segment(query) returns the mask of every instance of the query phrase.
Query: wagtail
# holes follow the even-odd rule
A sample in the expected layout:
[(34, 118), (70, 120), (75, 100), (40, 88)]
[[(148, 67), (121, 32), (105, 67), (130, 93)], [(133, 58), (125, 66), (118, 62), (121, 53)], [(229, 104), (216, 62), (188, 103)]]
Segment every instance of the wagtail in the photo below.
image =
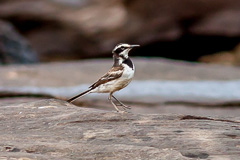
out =
[[(113, 52), (112, 50), (114, 63), (111, 69), (98, 80), (89, 87), (89, 89), (82, 93), (67, 100), (67, 102), (71, 102), (81, 97), (90, 93), (109, 93), (109, 97), (108, 98), (117, 111), (118, 112), (125, 112), (127, 108), (128, 109), (132, 109), (128, 106), (127, 106), (118, 100), (113, 94), (113, 93), (122, 89), (128, 85), (134, 77), (135, 69), (134, 65), (130, 58), (129, 58), (128, 54), (134, 47), (138, 47), (141, 45), (133, 45), (122, 43), (116, 46), (113, 50)], [(113, 98), (119, 103), (118, 106), (123, 106), (121, 107), (125, 110), (124, 111), (119, 109), (116, 104), (112, 101), (112, 97)]]

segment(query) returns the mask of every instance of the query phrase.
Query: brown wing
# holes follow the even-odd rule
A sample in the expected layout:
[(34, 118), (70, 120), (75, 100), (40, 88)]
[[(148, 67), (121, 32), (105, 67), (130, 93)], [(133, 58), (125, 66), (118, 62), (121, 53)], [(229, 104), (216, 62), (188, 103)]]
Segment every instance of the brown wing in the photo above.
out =
[(116, 66), (118, 67), (113, 67), (104, 75), (96, 82), (89, 87), (89, 88), (93, 89), (104, 83), (114, 80), (120, 77), (121, 77), (121, 76), (123, 72), (123, 67), (121, 66)]

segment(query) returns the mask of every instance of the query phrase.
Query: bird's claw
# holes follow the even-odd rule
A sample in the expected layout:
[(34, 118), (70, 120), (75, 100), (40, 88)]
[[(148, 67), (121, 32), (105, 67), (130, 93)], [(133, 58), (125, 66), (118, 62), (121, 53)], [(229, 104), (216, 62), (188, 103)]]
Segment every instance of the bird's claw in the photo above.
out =
[(132, 108), (129, 106), (122, 106), (123, 108), (131, 110), (130, 109)]
[(124, 110), (118, 110), (117, 113), (122, 113), (120, 114), (128, 113), (132, 113), (130, 111)]
[(124, 105), (120, 104), (116, 105), (118, 106), (122, 106), (123, 109), (131, 109), (131, 107), (129, 106)]

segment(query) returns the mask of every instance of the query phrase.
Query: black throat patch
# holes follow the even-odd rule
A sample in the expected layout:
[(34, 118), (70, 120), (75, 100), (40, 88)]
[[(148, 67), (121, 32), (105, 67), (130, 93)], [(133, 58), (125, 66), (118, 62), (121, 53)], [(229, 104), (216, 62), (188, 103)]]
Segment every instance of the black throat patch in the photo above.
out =
[(131, 68), (133, 69), (133, 64), (131, 60), (129, 59), (131, 58), (128, 58), (124, 60), (123, 63), (127, 65)]

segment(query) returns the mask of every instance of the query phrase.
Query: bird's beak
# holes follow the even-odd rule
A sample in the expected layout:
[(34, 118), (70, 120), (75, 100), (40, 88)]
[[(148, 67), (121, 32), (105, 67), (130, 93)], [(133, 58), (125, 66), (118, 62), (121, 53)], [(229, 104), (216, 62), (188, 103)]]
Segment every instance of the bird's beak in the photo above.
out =
[(130, 45), (130, 48), (140, 47), (140, 45)]

